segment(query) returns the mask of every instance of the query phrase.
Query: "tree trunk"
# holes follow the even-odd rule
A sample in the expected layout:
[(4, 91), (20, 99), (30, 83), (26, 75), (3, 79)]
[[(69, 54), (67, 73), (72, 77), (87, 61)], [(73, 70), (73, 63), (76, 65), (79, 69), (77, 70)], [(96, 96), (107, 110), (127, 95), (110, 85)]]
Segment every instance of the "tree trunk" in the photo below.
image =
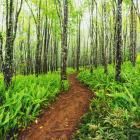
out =
[(102, 22), (103, 26), (103, 51), (102, 49), (103, 53), (103, 59), (104, 73), (107, 74), (108, 74), (108, 68), (106, 67), (108, 67), (107, 63), (108, 65), (107, 60), (107, 52), (108, 42), (107, 27), (107, 15), (106, 11), (107, 13), (106, 8), (106, 2), (104, 2), (103, 7), (103, 12), (104, 18), (103, 16), (104, 20), (102, 21), (103, 23)]
[(116, 52), (117, 40), (116, 42), (117, 38), (117, 19), (115, 6), (115, 2), (113, 0), (113, 13), (112, 11), (113, 15), (113, 29), (114, 27), (113, 32), (113, 62), (115, 66), (116, 60)]
[(36, 26), (37, 30), (36, 28), (37, 40), (36, 52), (35, 57), (36, 61), (35, 66), (35, 73), (37, 77), (40, 73), (41, 71), (41, 0), (39, 2), (38, 16), (37, 19), (37, 25)]
[(30, 18), (29, 21), (28, 33), (27, 36), (28, 34), (27, 45), (27, 74), (28, 76), (31, 72), (32, 61), (31, 58), (31, 50), (30, 46), (31, 48), (30, 37)]
[(136, 26), (137, 22), (137, 19), (135, 10), (133, 2), (133, 0), (131, 0), (131, 5), (130, 20), (130, 60), (133, 66), (135, 66), (136, 62), (136, 47), (137, 33), (137, 29), (136, 31), (137, 25)]
[(14, 25), (13, 20), (13, 15), (14, 11), (13, 0), (10, 0), (10, 4), (7, 0), (6, 3), (6, 37), (5, 52), (5, 60), (3, 72), (4, 74), (4, 79), (6, 87), (9, 87), (11, 83), (13, 74), (13, 25), (14, 27), (13, 23)]
[(115, 77), (116, 81), (120, 82), (121, 80), (121, 70), (122, 56), (122, 0), (118, 0), (117, 7), (117, 39), (116, 54), (116, 76)]
[(98, 13), (97, 7), (98, 9), (97, 5), (97, 1), (96, 4), (96, 36), (95, 45), (96, 43), (95, 48), (95, 52), (94, 50), (95, 54), (94, 56), (95, 56), (94, 60), (95, 58), (94, 62), (95, 64), (95, 68), (97, 68), (97, 63), (98, 57), (97, 59), (98, 53), (97, 49), (98, 51), (98, 15), (97, 11)]
[(67, 33), (68, 19), (68, 0), (64, 0), (64, 17), (62, 21), (63, 21), (62, 26), (62, 33), (61, 38), (62, 36), (62, 40), (61, 43), (62, 41), (61, 56), (61, 88), (64, 89), (64, 80), (68, 79), (67, 78), (66, 70), (67, 62)]
[(22, 6), (23, 0), (21, 0), (19, 10), (16, 10), (15, 19), (14, 16), (14, 0), (10, 0), (10, 1), (7, 0), (6, 3), (6, 35), (5, 52), (5, 61), (3, 67), (4, 80), (6, 87), (9, 87), (11, 83), (13, 75), (13, 49), (14, 41), (16, 37), (17, 27), (18, 19)]
[(81, 23), (80, 14), (78, 17), (78, 27), (77, 40), (77, 45), (76, 58), (76, 67), (77, 73), (79, 71), (80, 57), (80, 52), (81, 42), (80, 44), (81, 38)]
[(91, 2), (91, 13), (90, 17), (91, 15), (90, 20), (90, 46), (91, 50), (90, 55), (90, 71), (91, 75), (93, 72), (93, 68), (94, 56), (95, 56), (94, 53), (95, 55), (94, 50), (93, 44), (94, 46), (93, 33), (93, 27), (94, 29), (93, 20), (93, 15), (94, 17), (93, 13), (94, 9), (93, 0)]
[(3, 60), (3, 37), (1, 31), (0, 34), (0, 72), (2, 72), (2, 68)]

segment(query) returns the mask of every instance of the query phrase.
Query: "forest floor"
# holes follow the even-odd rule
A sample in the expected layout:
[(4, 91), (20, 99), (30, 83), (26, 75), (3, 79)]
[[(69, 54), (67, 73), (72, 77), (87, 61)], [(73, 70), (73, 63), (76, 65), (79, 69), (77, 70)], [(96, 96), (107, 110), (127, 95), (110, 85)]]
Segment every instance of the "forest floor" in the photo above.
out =
[(61, 94), (56, 102), (51, 105), (49, 109), (44, 112), (35, 124), (33, 124), (26, 130), (20, 133), (19, 140), (71, 140), (72, 138), (73, 133), (76, 131), (77, 127), (80, 122), (81, 118), (87, 111), (89, 107), (90, 101), (93, 95), (90, 90), (79, 82), (76, 78), (76, 74), (73, 74), (69, 76), (70, 88), (67, 92)]

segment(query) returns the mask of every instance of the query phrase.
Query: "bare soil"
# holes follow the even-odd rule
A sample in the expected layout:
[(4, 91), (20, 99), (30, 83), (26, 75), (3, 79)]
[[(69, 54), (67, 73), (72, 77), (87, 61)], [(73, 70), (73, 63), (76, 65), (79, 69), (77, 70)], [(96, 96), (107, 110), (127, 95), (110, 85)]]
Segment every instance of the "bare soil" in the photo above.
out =
[(74, 74), (69, 76), (70, 85), (70, 89), (66, 92), (61, 94), (56, 102), (51, 105), (50, 108), (45, 111), (40, 117), (37, 122), (33, 124), (28, 128), (22, 132), (21, 133), (19, 137), (19, 140), (71, 140), (72, 138), (73, 133), (76, 131), (77, 127), (80, 122), (81, 118), (87, 111), (89, 107), (90, 101), (92, 97), (92, 94), (90, 90), (86, 87), (81, 84), (76, 78), (76, 74)]

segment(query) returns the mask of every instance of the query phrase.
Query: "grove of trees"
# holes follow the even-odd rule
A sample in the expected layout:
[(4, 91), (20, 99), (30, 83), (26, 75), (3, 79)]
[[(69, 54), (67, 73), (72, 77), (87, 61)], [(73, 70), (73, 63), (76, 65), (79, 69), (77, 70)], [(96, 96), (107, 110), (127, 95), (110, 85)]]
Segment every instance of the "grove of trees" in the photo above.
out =
[[(1, 0), (1, 16), (0, 43), (0, 57), (1, 71), (3, 72), (6, 86), (8, 87), (12, 80), (13, 74), (22, 74), (26, 75), (33, 74), (37, 76), (42, 73), (46, 73), (49, 71), (53, 72), (61, 68), (61, 77), (62, 81), (66, 79), (66, 67), (74, 67), (78, 72), (80, 66), (85, 66), (90, 68), (92, 73), (99, 65), (104, 65), (104, 72), (108, 75), (108, 64), (114, 63), (116, 67), (116, 80), (121, 82), (121, 64), (129, 59), (134, 67), (136, 62), (137, 38), (138, 35), (139, 5), (138, 1), (128, 0), (112, 0), (108, 1), (104, 0), (98, 2), (95, 0), (81, 1), (63, 0), (65, 1), (53, 0), (32, 0), (34, 1), (26, 0)], [(87, 15), (90, 15), (87, 23), (85, 22)], [(79, 3), (80, 7), (75, 7), (75, 3)], [(82, 29), (82, 25), (86, 27), (86, 29)]]

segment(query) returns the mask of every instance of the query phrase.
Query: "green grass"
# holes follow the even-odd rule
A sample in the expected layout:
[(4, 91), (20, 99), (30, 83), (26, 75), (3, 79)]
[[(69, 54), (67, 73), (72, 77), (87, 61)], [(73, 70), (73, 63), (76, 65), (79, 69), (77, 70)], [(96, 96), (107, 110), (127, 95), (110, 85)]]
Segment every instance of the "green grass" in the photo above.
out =
[[(8, 90), (7, 92), (5, 89), (3, 83), (3, 78), (4, 77), (0, 76), (0, 97), (1, 101), (0, 110), (0, 139), (9, 139), (16, 136), (19, 129), (27, 127), (30, 123), (36, 119), (36, 118), (40, 113), (42, 108), (47, 107), (51, 102), (55, 100), (57, 96), (60, 92), (60, 78), (59, 73), (52, 73), (54, 74), (43, 75), (36, 77), (32, 75), (28, 76), (18, 76), (13, 78), (13, 80), (12, 84)], [(68, 81), (65, 81), (65, 90), (67, 90), (69, 86)]]
[(114, 76), (115, 74), (113, 66), (109, 66), (109, 74), (107, 75), (106, 76), (103, 72), (103, 68), (99, 68), (95, 70), (92, 75), (87, 69), (87, 71), (83, 71), (79, 73), (78, 78), (81, 82), (85, 84), (95, 93), (96, 97), (91, 102), (90, 109), (89, 111), (83, 118), (82, 124), (79, 126), (79, 130), (77, 132), (74, 137), (75, 140), (103, 140), (101, 139), (108, 140), (129, 140), (127, 139), (134, 140), (139, 140), (140, 138), (140, 67), (139, 63), (135, 68), (132, 67), (130, 63), (125, 63), (122, 67), (122, 77), (123, 81), (122, 83), (118, 83), (114, 80)]

